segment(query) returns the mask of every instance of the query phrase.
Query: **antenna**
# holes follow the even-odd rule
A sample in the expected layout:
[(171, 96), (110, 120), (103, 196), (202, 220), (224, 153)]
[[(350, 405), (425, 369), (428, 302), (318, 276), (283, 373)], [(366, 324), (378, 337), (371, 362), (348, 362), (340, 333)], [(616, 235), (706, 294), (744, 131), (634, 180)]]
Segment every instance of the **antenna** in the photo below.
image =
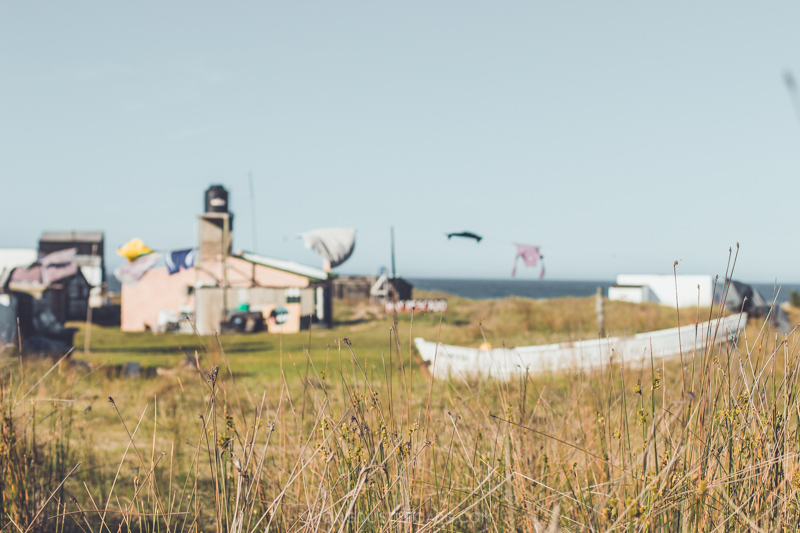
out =
[(391, 270), (392, 274), (392, 278), (396, 278), (395, 257), (395, 247), (394, 230), (393, 226), (390, 227), (391, 243), (391, 264), (392, 268)]
[(252, 230), (252, 239), (253, 253), (257, 253), (257, 228), (255, 206), (254, 190), (254, 186), (252, 172), (248, 173), (249, 184), (250, 198), (251, 208)]

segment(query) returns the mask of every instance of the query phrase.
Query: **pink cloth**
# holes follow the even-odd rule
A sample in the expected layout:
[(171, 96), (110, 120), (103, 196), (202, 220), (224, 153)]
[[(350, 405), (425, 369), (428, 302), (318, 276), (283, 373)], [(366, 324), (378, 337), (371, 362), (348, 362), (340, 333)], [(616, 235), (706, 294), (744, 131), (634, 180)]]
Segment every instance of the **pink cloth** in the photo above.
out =
[[(512, 279), (516, 274), (517, 261), (521, 257), (526, 267), (535, 267), (542, 258), (539, 247), (530, 245), (516, 244), (517, 248), (517, 255), (515, 256), (514, 265), (512, 271)], [(544, 266), (542, 263), (542, 270), (539, 278), (544, 278)]]
[(146, 255), (141, 256), (131, 262), (120, 265), (114, 271), (115, 277), (122, 283), (130, 285), (136, 285), (146, 272), (154, 266), (160, 260), (160, 254), (154, 252)]
[(71, 248), (52, 252), (39, 260), (42, 270), (41, 276), (43, 285), (49, 285), (54, 282), (77, 274), (78, 268), (76, 261), (77, 248)]
[(40, 265), (36, 265), (25, 268), (19, 267), (13, 270), (10, 276), (10, 281), (15, 282), (38, 283), (42, 281), (42, 274)]
[(528, 245), (517, 244), (517, 257), (521, 257), (527, 267), (535, 267), (541, 257), (540, 251), (538, 246), (534, 246)]

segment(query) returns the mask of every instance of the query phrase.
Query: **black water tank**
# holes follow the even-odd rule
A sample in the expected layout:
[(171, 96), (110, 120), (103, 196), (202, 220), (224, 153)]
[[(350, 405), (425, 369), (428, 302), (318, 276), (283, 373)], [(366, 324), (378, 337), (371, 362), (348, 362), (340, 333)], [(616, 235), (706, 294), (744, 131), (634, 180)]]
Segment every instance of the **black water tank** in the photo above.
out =
[(206, 190), (205, 197), (205, 212), (225, 213), (229, 212), (228, 199), (228, 192), (222, 185), (212, 185)]

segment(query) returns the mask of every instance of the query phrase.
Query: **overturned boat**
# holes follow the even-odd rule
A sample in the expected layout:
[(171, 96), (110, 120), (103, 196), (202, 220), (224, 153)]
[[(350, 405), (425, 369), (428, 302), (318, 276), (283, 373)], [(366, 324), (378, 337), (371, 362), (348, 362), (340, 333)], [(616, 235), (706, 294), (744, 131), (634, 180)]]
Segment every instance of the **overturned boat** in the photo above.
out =
[(506, 379), (518, 373), (527, 371), (532, 374), (561, 371), (597, 369), (608, 364), (613, 354), (613, 362), (625, 361), (626, 365), (639, 364), (650, 359), (650, 350), (655, 358), (701, 353), (708, 346), (736, 340), (747, 323), (747, 313), (737, 313), (707, 322), (637, 334), (632, 336), (616, 337), (524, 347), (485, 349), (447, 345), (428, 341), (418, 337), (414, 341), (422, 359), (429, 364), (435, 377), (440, 379), (485, 376)]

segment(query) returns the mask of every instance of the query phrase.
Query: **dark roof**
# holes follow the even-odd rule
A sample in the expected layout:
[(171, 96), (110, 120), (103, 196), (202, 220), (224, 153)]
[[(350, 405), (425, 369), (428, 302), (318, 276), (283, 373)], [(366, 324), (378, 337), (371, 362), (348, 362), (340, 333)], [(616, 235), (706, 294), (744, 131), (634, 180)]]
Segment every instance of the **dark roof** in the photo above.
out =
[(44, 232), (40, 238), (40, 242), (86, 242), (99, 243), (103, 242), (104, 238), (103, 232), (99, 232), (95, 231), (91, 232), (74, 232)]

